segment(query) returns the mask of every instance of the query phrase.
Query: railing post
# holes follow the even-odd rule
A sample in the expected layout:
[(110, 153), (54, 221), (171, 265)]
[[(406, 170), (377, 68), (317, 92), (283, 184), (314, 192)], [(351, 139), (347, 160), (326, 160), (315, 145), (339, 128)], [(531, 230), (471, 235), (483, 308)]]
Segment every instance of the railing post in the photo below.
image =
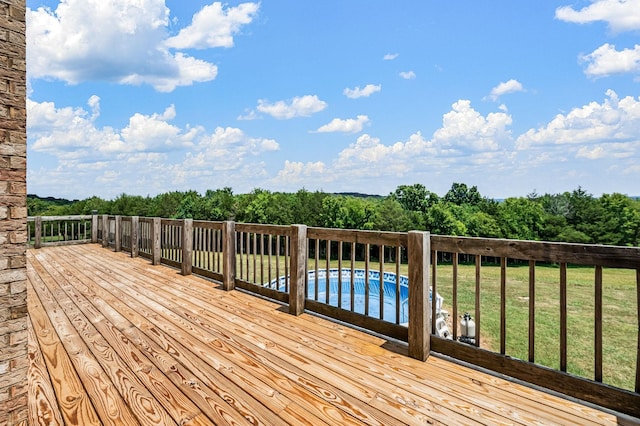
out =
[(91, 233), (91, 242), (93, 243), (97, 243), (98, 241), (98, 217), (96, 214), (92, 214)]
[(182, 266), (181, 271), (182, 275), (190, 275), (192, 272), (193, 229), (193, 219), (183, 219), (182, 240)]
[(157, 265), (161, 264), (161, 218), (153, 217), (152, 232), (151, 238), (152, 240), (152, 264)]
[(222, 238), (223, 262), (223, 290), (228, 291), (233, 290), (235, 286), (236, 250), (236, 243), (235, 222), (231, 221), (223, 221)]
[(122, 218), (120, 215), (116, 215), (115, 218), (114, 240), (114, 247), (115, 245), (114, 251), (119, 253), (122, 249), (121, 228), (121, 222)]
[(109, 243), (109, 226), (108, 215), (104, 214), (103, 216), (102, 214), (102, 221), (103, 225), (102, 230), (102, 247), (108, 247)]
[(139, 251), (138, 237), (139, 229), (139, 217), (134, 215), (131, 219), (131, 257), (133, 258), (138, 257)]
[(41, 248), (42, 230), (42, 217), (40, 216), (36, 216), (34, 220), (34, 227), (35, 235), (34, 248), (37, 249)]
[(304, 312), (305, 304), (305, 279), (307, 259), (307, 225), (292, 225), (291, 230), (290, 279), (289, 308), (289, 313), (296, 316), (300, 315)]
[(430, 306), (431, 302), (429, 298), (430, 288), (429, 282), (430, 258), (430, 232), (410, 231), (408, 235), (408, 269), (409, 275), (408, 288), (409, 303), (408, 344), (408, 353), (410, 357), (423, 361), (428, 358), (430, 350), (430, 337), (431, 327)]

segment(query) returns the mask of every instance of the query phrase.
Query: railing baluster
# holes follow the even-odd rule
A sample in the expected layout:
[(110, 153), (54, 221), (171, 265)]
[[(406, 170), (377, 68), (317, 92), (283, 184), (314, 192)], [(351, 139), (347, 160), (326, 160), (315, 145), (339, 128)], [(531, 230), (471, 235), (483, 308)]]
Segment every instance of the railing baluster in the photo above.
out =
[(452, 253), (453, 260), (452, 265), (452, 303), (453, 311), (452, 309), (453, 321), (453, 338), (455, 341), (458, 337), (458, 273), (459, 255), (456, 251), (456, 253)]
[(563, 261), (560, 265), (560, 371), (567, 372), (567, 264)]
[(265, 236), (264, 234), (260, 234), (260, 285), (264, 285), (265, 281), (264, 280), (264, 244)]
[(603, 350), (603, 334), (603, 327), (602, 323), (603, 317), (602, 305), (603, 287), (603, 270), (602, 266), (598, 265), (595, 268), (595, 301), (594, 299), (595, 309), (594, 321), (595, 339), (595, 381), (602, 382), (603, 378), (602, 366)]
[(636, 365), (635, 391), (635, 392), (640, 394), (640, 269), (636, 269), (636, 295), (637, 299), (636, 304), (637, 315), (636, 316), (638, 324), (637, 346)]
[(338, 240), (338, 296), (338, 307), (342, 309), (342, 261), (343, 251), (342, 242)]
[(500, 353), (504, 355), (506, 352), (506, 274), (507, 258), (501, 256), (500, 263)]
[(330, 271), (331, 267), (330, 263), (331, 255), (331, 240), (326, 240), (326, 253), (325, 286), (325, 294), (326, 304), (330, 304)]
[[(285, 239), (285, 260), (284, 264), (285, 270), (285, 290), (288, 294), (290, 291), (289, 265), (291, 261), (290, 244), (290, 237), (286, 236)], [(308, 286), (307, 262), (305, 260), (305, 287)]]
[(256, 283), (257, 281), (257, 234), (255, 233), (251, 233), (252, 237), (253, 255), (253, 282)]
[(314, 279), (314, 300), (318, 301), (319, 295), (319, 279), (318, 272), (319, 262), (320, 240), (316, 237), (315, 243), (315, 247), (314, 266), (315, 270)]
[(370, 262), (370, 245), (368, 242), (365, 246), (365, 304), (365, 310), (364, 314), (368, 316), (369, 314), (369, 308), (370, 286), (369, 278)]
[(355, 309), (355, 267), (356, 247), (356, 243), (352, 241), (351, 246), (351, 250), (350, 273), (350, 310), (353, 312)]
[(379, 318), (384, 320), (384, 251), (385, 247), (384, 244), (378, 246), (379, 248), (379, 281)]
[[(271, 234), (269, 234), (268, 237), (268, 281), (270, 286), (271, 286), (272, 280), (272, 243), (273, 243)], [(277, 288), (277, 282), (276, 284), (276, 290)]]
[(402, 301), (400, 289), (400, 273), (401, 251), (401, 246), (397, 244), (395, 252), (395, 274), (396, 278), (395, 293), (395, 306), (396, 324), (400, 324), (400, 308)]
[(475, 346), (480, 347), (481, 329), (480, 331), (481, 323), (481, 269), (482, 255), (476, 255), (475, 258), (475, 337)]
[(437, 306), (435, 294), (437, 294), (437, 285), (438, 281), (437, 276), (437, 264), (438, 254), (437, 250), (431, 251), (432, 259), (431, 272), (432, 276), (431, 283), (430, 296), (431, 302), (431, 310), (430, 314), (432, 319), (431, 324), (431, 333), (436, 335), (436, 310)]
[(535, 261), (530, 259), (529, 264), (529, 329), (528, 333), (529, 337), (528, 354), (528, 359), (532, 364), (535, 360)]
[[(280, 258), (281, 240), (281, 236), (277, 234), (276, 239), (276, 272), (276, 278), (277, 282), (276, 286), (279, 290), (280, 284)], [(305, 294), (306, 296), (306, 292), (305, 290)]]
[(246, 276), (245, 278), (248, 282), (250, 279), (250, 255), (251, 247), (250, 232), (246, 232), (245, 234), (246, 248), (245, 247), (246, 253), (245, 259), (246, 267)]

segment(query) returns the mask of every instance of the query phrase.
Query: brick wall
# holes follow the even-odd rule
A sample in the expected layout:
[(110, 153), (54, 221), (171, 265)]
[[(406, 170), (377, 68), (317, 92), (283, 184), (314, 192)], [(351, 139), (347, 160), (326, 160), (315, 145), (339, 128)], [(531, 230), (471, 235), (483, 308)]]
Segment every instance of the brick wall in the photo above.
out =
[(27, 375), (29, 363), (27, 352), (27, 326), (29, 321), (26, 300), (26, 198), (26, 81), (25, 0), (0, 0), (0, 425), (27, 425)]

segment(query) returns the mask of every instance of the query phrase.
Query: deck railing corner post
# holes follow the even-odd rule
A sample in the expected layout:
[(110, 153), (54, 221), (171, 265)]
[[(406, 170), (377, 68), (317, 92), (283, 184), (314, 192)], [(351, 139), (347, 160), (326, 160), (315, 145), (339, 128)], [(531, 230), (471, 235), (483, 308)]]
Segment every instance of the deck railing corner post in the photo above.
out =
[(289, 305), (289, 313), (296, 316), (300, 315), (304, 312), (305, 306), (305, 282), (307, 259), (307, 225), (292, 225), (291, 229), (290, 260), (290, 282)]
[(223, 289), (226, 291), (232, 291), (235, 287), (236, 263), (236, 242), (235, 221), (224, 221), (223, 224), (222, 236), (223, 264)]
[(41, 248), (42, 240), (42, 217), (40, 216), (36, 216), (34, 220), (35, 235), (34, 236), (35, 241), (34, 242), (34, 248), (37, 249)]
[(131, 219), (131, 257), (133, 258), (138, 257), (139, 251), (139, 216), (132, 216)]
[(193, 264), (192, 260), (193, 244), (193, 219), (183, 219), (182, 240), (182, 260), (181, 271), (182, 275), (191, 275), (192, 271)]
[(121, 226), (122, 222), (122, 218), (120, 215), (116, 215), (115, 217), (114, 234), (114, 251), (119, 253), (122, 249)]
[(153, 218), (151, 241), (152, 239), (152, 265), (159, 265), (161, 262), (161, 255), (162, 251), (161, 242), (161, 218), (157, 217)]
[(430, 265), (431, 261), (430, 238), (430, 232), (410, 231), (408, 235), (409, 277), (409, 301), (408, 350), (409, 356), (425, 362), (430, 353), (431, 318), (430, 283)]
[(91, 242), (93, 243), (97, 243), (98, 241), (98, 215), (94, 213), (92, 214), (91, 225)]
[(106, 248), (109, 244), (109, 224), (108, 215), (103, 213), (102, 218), (102, 247)]

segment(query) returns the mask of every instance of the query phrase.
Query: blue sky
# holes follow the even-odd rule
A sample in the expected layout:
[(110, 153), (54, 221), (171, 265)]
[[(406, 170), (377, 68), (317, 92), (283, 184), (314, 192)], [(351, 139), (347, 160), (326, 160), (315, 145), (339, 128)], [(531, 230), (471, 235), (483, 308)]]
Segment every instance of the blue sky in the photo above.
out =
[(253, 3), (170, 0), (27, 0), (28, 146), (28, 191), (42, 196), (114, 198), (120, 194), (150, 195), (177, 190), (206, 190), (231, 186), (236, 194), (262, 188), (274, 191), (319, 190), (387, 195), (399, 185), (419, 183), (443, 196), (454, 181), (477, 186), (483, 196), (498, 198), (570, 191), (580, 186), (595, 195), (616, 192), (640, 196), (640, 0), (611, 0), (518, 2), (502, 0), (452, 1), (410, 0), (394, 2), (376, 0), (266, 1)]

